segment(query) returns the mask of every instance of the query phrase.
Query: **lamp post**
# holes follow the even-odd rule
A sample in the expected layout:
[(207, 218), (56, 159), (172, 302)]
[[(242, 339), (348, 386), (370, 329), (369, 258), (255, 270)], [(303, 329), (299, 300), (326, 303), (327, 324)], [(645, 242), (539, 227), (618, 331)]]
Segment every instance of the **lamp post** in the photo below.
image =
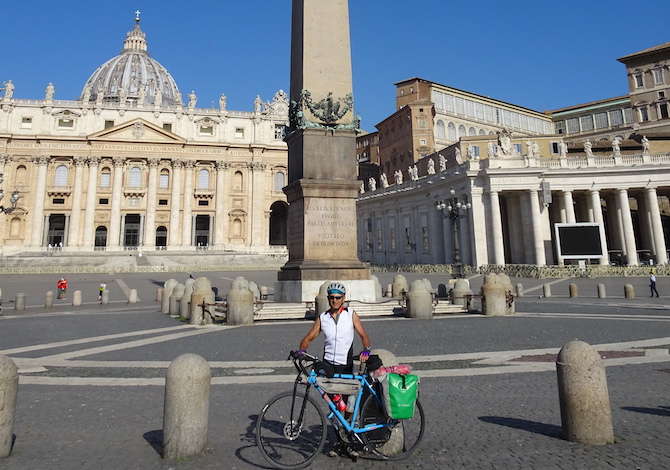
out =
[[(18, 190), (12, 192), (9, 202), (11, 203), (11, 207), (6, 207), (0, 204), (0, 209), (3, 213), (8, 214), (12, 212), (16, 208), (18, 201), (20, 198)], [(0, 203), (4, 196), (4, 192), (2, 188), (0, 188)], [(2, 172), (0, 175), (0, 185), (3, 183), (4, 179)]]
[(471, 204), (465, 200), (461, 201), (455, 194), (455, 191), (452, 187), (449, 192), (450, 197), (443, 201), (437, 201), (436, 209), (441, 212), (443, 218), (450, 218), (453, 232), (453, 243), (454, 257), (453, 270), (455, 277), (462, 277), (462, 267), (460, 251), (459, 234), (459, 219), (463, 218), (467, 216), (467, 211), (471, 208)]

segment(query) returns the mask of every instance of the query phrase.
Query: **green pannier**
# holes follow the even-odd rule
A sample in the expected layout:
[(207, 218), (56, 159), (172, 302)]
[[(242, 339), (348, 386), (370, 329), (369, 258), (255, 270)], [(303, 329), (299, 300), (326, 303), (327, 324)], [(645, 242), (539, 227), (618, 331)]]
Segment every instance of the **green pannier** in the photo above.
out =
[(402, 375), (394, 373), (388, 373), (384, 385), (384, 397), (386, 409), (389, 416), (394, 419), (408, 419), (413, 417), (416, 402), (418, 395), (419, 376), (415, 375)]

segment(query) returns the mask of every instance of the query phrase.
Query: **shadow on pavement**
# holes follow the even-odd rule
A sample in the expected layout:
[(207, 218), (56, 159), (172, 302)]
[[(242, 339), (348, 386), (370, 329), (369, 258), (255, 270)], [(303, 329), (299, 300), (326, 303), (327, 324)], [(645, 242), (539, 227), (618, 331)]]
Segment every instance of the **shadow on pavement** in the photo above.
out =
[(634, 412), (650, 414), (654, 415), (670, 417), (670, 407), (660, 406), (662, 407), (656, 408), (634, 407), (621, 407), (621, 409)]
[(155, 430), (147, 432), (143, 435), (145, 440), (149, 443), (160, 456), (162, 456), (162, 448), (163, 434), (163, 430)]
[(562, 427), (554, 425), (532, 421), (514, 418), (509, 418), (494, 416), (483, 416), (478, 418), (485, 422), (527, 431), (555, 438), (561, 438), (562, 434)]

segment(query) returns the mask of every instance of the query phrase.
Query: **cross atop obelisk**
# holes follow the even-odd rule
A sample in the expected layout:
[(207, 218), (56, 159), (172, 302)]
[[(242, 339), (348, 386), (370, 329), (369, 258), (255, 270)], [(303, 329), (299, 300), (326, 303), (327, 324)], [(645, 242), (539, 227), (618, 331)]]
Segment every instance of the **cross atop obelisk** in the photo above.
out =
[[(353, 281), (360, 283), (369, 283), (370, 272), (357, 258), (356, 199), (359, 187), (356, 174), (355, 139), (360, 120), (354, 116), (348, 6), (348, 0), (293, 0), (292, 24), (291, 77), (291, 123), (287, 140), (289, 153), (289, 185), (284, 189), (289, 203), (288, 238), (289, 260), (281, 269), (275, 289), (275, 300), (300, 301), (313, 299), (322, 283), (329, 280)], [(354, 290), (347, 297), (366, 300), (364, 293)]]

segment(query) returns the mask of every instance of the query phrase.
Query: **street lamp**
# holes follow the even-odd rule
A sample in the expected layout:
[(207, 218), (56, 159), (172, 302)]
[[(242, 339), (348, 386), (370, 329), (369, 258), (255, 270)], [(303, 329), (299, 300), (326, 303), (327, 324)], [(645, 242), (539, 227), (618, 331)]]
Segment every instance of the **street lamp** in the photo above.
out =
[(462, 277), (462, 267), (460, 251), (459, 236), (459, 219), (463, 218), (467, 216), (467, 211), (471, 208), (471, 204), (465, 200), (461, 201), (455, 194), (455, 191), (452, 187), (449, 192), (450, 197), (443, 201), (437, 201), (436, 209), (441, 212), (443, 218), (448, 218), (451, 220), (453, 233), (453, 241), (454, 259), (453, 270), (455, 277)]
[[(0, 204), (0, 209), (3, 213), (8, 214), (12, 212), (16, 208), (19, 198), (20, 198), (18, 190), (15, 190), (12, 194), (10, 198), (11, 207), (5, 207)], [(0, 201), (3, 199), (4, 195), (3, 189), (0, 187)], [(3, 175), (4, 174), (0, 173), (0, 185), (3, 183), (4, 179)]]

